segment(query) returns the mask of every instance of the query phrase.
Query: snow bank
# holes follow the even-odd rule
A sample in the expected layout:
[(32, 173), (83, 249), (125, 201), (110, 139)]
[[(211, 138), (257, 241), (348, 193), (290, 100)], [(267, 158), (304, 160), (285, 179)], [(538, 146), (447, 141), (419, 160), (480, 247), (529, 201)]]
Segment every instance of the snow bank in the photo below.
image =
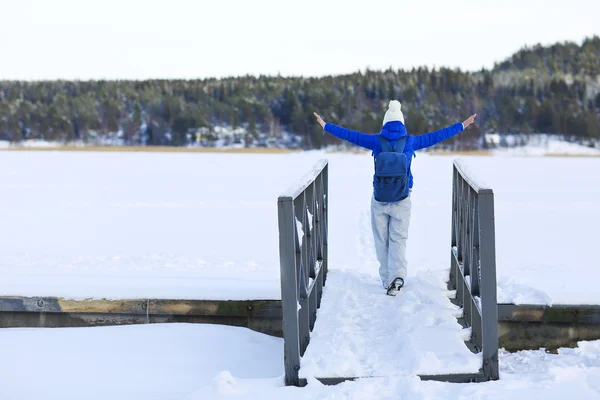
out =
[(519, 352), (513, 354), (501, 351), (499, 355), (500, 363), (500, 380), (495, 382), (458, 384), (424, 381), (413, 375), (402, 375), (363, 379), (334, 386), (326, 386), (313, 379), (308, 379), (308, 386), (300, 389), (280, 387), (277, 382), (250, 380), (236, 380), (225, 386), (220, 379), (211, 386), (190, 395), (186, 400), (215, 399), (224, 398), (234, 390), (238, 398), (247, 399), (286, 400), (307, 399), (338, 400), (363, 399), (378, 400), (399, 398), (412, 400), (423, 399), (455, 399), (459, 398), (528, 400), (534, 398), (562, 399), (566, 398), (581, 399), (600, 399), (600, 341), (593, 342), (580, 342), (578, 349), (560, 349), (558, 354), (548, 354), (544, 350)]
[(509, 398), (513, 399), (550, 398), (600, 399), (600, 341), (580, 342), (576, 349), (560, 349), (558, 354), (549, 354), (542, 350), (513, 353), (500, 352), (500, 381), (475, 384), (454, 384), (422, 381), (410, 374), (364, 379), (332, 386), (325, 386), (311, 378), (305, 388), (283, 386), (283, 340), (252, 332), (243, 328), (196, 324), (151, 324), (134, 326), (84, 328), (8, 329), (0, 330), (0, 372), (3, 377), (0, 393), (1, 399), (92, 400), (157, 400), (161, 399), (188, 400), (250, 399), (273, 400), (328, 399), (348, 400), (353, 399), (447, 399), (466, 398), (489, 399)]
[(273, 382), (282, 382), (283, 358), (283, 340), (241, 328), (217, 325), (189, 324), (152, 324), (142, 325), (90, 328), (6, 329), (0, 330), (0, 374), (3, 378), (0, 387), (0, 399), (86, 399), (90, 400), (121, 399), (181, 399), (203, 386), (227, 385), (228, 376), (234, 375), (238, 379), (268, 379)]

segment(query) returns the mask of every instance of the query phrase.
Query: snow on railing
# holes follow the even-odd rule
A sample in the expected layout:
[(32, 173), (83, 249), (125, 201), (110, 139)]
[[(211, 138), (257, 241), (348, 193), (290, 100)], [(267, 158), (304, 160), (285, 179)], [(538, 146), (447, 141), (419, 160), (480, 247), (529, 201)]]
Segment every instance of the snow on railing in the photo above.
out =
[(298, 184), (285, 191), (278, 199), (279, 246), (280, 260), (281, 297), (283, 316), (285, 383), (288, 385), (299, 385), (300, 360), (307, 348), (320, 304), (327, 273), (327, 243), (328, 221), (327, 215), (328, 189), (328, 160), (320, 160)]
[(465, 325), (471, 328), (470, 344), (474, 351), (482, 354), (483, 360), (482, 372), (485, 380), (495, 380), (499, 379), (498, 360), (498, 331), (495, 250), (494, 196), (493, 190), (484, 183), (460, 160), (455, 160), (453, 170), (451, 263), (449, 287), (456, 290), (455, 302), (463, 309), (462, 318)]

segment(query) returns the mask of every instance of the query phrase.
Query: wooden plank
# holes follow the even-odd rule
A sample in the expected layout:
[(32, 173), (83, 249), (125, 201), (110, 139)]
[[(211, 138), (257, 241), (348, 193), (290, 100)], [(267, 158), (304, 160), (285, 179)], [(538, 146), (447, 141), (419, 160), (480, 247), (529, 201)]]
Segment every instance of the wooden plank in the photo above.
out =
[(596, 305), (555, 305), (551, 306), (537, 305), (528, 305), (498, 304), (498, 321), (544, 322), (577, 323), (600, 324), (600, 306)]
[(137, 314), (146, 314), (146, 301), (137, 299), (131, 300), (119, 300), (115, 301), (111, 300), (77, 300), (57, 298), (57, 301), (60, 308), (59, 312), (74, 313), (114, 313)]
[(39, 298), (17, 297), (10, 297), (4, 296), (0, 298), (0, 312), (60, 312), (61, 309), (57, 298)]
[(187, 315), (210, 316), (281, 318), (281, 302), (277, 300), (229, 301), (203, 300), (140, 299), (122, 300), (90, 299), (86, 300), (78, 300), (50, 297), (34, 297), (0, 296), (0, 312), (38, 312), (124, 314), (137, 315)]
[(419, 375), (419, 378), (424, 381), (434, 381), (454, 383), (464, 383), (481, 382), (485, 380), (484, 374), (481, 372), (477, 373), (471, 373), (455, 374), (433, 375)]

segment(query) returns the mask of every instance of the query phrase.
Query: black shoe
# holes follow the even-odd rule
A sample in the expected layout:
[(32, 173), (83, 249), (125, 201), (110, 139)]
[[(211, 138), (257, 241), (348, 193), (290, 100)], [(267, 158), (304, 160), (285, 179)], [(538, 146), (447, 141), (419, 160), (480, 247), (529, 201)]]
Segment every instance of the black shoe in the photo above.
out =
[(386, 294), (392, 296), (396, 296), (400, 291), (404, 284), (404, 280), (403, 279), (398, 277), (399, 278), (395, 278), (393, 282), (388, 286)]

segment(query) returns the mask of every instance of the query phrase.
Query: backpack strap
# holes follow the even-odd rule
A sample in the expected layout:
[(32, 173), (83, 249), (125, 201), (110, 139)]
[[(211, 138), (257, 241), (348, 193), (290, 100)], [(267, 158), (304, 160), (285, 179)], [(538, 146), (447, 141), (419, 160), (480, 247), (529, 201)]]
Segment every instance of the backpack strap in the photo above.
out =
[(389, 140), (380, 134), (378, 136), (380, 142), (381, 152), (386, 152), (395, 151), (394, 146), (392, 146)]
[(386, 138), (380, 134), (381, 135), (378, 135), (380, 143), (381, 151), (384, 152), (396, 152), (396, 145), (398, 145), (398, 152), (403, 152), (406, 144), (407, 138), (407, 136), (402, 137), (393, 144)]
[(407, 136), (405, 136), (401, 138), (395, 143), (399, 146), (400, 149), (399, 152), (403, 152), (407, 141)]

